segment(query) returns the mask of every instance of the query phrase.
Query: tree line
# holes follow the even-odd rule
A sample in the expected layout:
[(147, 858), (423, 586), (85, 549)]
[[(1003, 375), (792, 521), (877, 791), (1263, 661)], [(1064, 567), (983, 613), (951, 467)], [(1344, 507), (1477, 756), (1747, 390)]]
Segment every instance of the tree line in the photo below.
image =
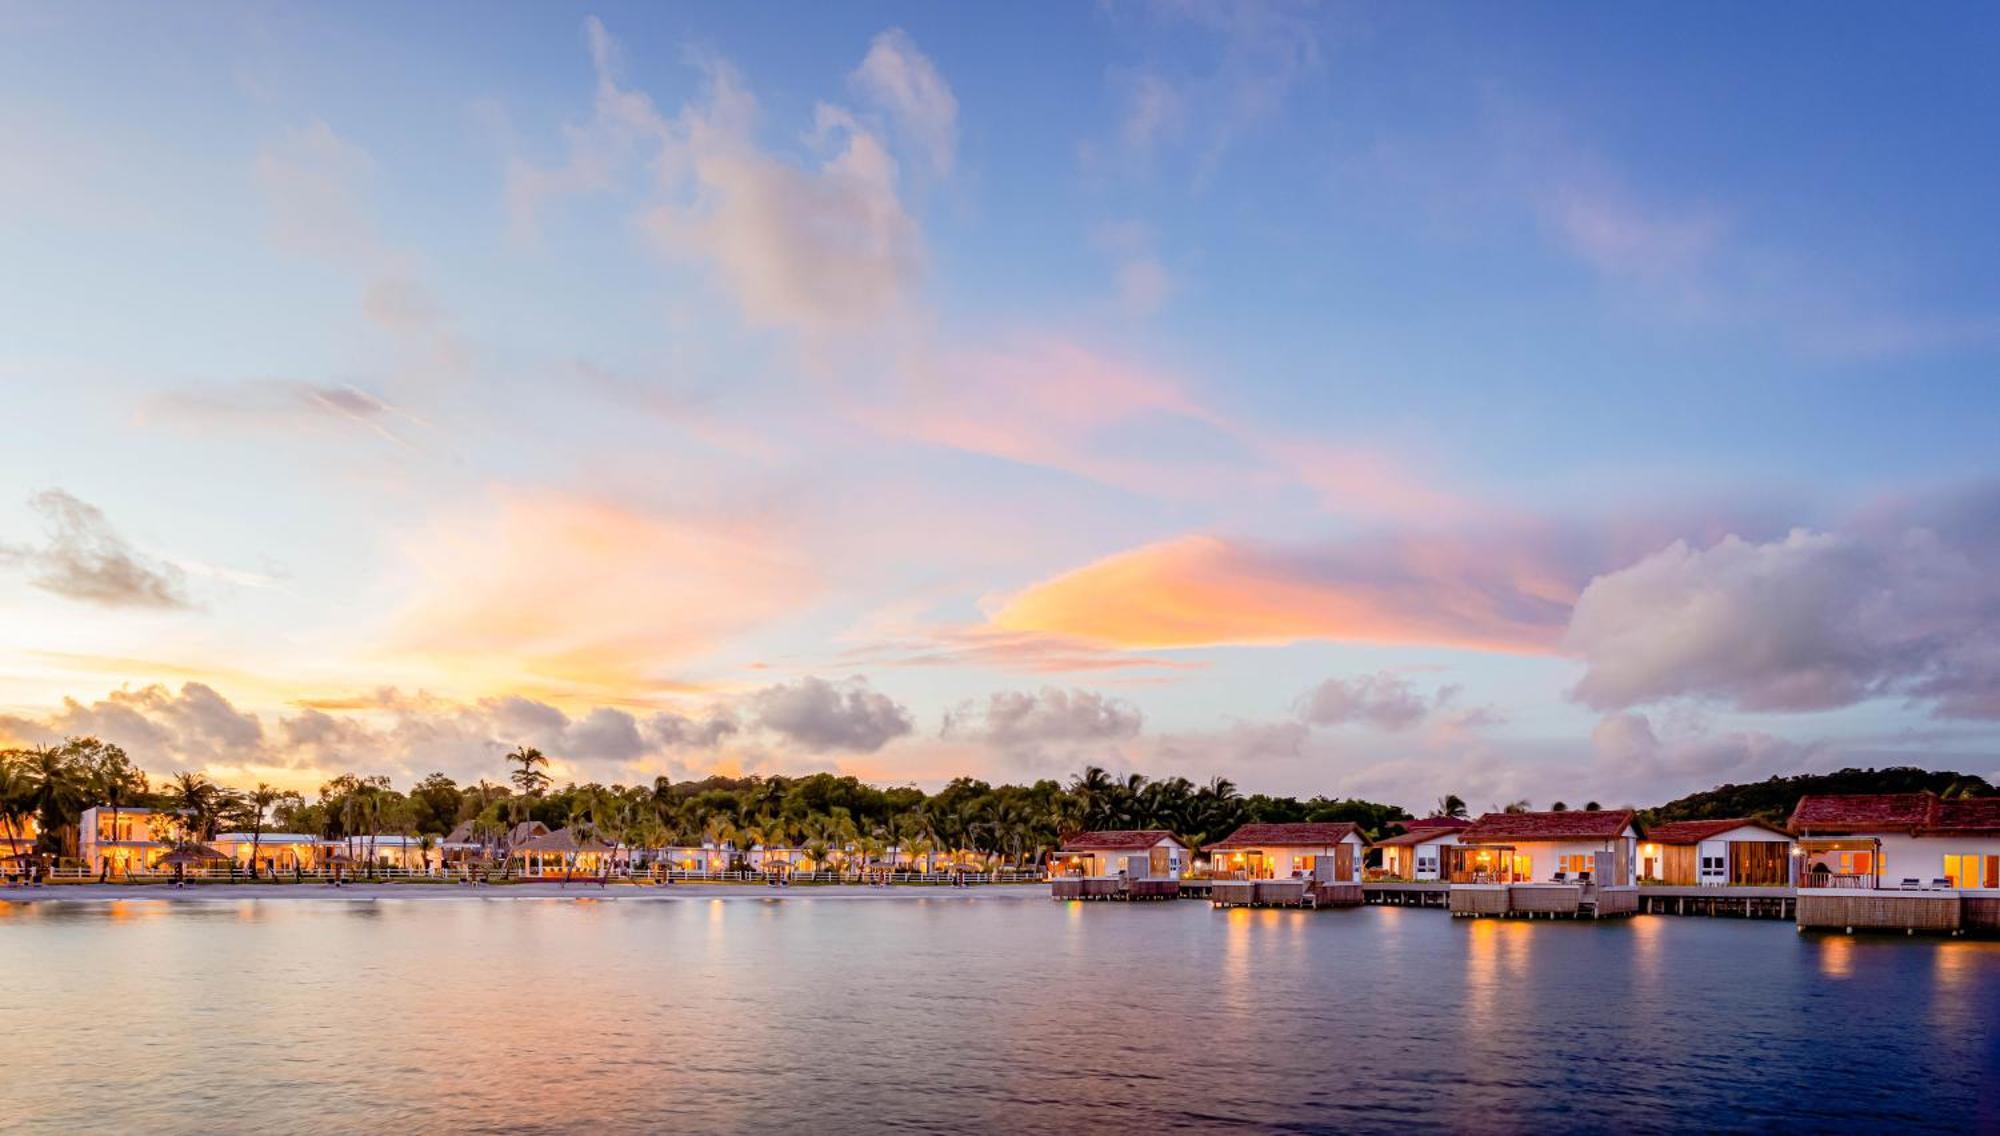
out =
[[(323, 783), (314, 797), (260, 783), (248, 789), (225, 787), (198, 773), (180, 773), (155, 784), (117, 744), (76, 736), (59, 745), (0, 750), (0, 834), (19, 841), (34, 821), (37, 851), (56, 857), (77, 855), (79, 814), (86, 808), (163, 810), (175, 818), (171, 839), (201, 843), (224, 831), (301, 833), (329, 840), (366, 841), (389, 834), (415, 839), (427, 850), (459, 826), (496, 849), (515, 826), (531, 821), (617, 846), (642, 849), (698, 845), (799, 848), (812, 860), (881, 856), (891, 848), (925, 860), (1023, 866), (1044, 862), (1067, 835), (1087, 829), (1164, 828), (1199, 848), (1250, 822), (1354, 822), (1370, 841), (1398, 832), (1411, 815), (1399, 806), (1349, 798), (1246, 795), (1224, 777), (1198, 785), (1182, 777), (1116, 776), (1089, 765), (1068, 780), (996, 785), (962, 776), (931, 794), (913, 786), (879, 787), (831, 773), (670, 780), (662, 776), (645, 785), (552, 783), (547, 756), (532, 747), (516, 747), (491, 779), (463, 785), (442, 773), (429, 774), (404, 792), (384, 777), (343, 773)], [(1802, 792), (1936, 791), (1969, 795), (1990, 795), (1992, 787), (1976, 776), (1899, 768), (1773, 779), (1750, 786), (1729, 785), (1641, 813), (1647, 821), (1744, 814), (1782, 820)], [(1432, 814), (1468, 816), (1465, 799), (1449, 794), (1432, 805)], [(1524, 800), (1494, 806), (1494, 811), (1524, 811), (1531, 805)]]

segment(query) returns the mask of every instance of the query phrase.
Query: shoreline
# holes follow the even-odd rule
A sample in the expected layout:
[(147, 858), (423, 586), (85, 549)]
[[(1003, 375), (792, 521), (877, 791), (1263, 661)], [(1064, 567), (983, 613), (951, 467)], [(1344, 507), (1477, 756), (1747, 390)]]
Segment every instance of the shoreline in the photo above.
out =
[(982, 884), (964, 888), (930, 885), (892, 885), (884, 887), (836, 884), (776, 888), (754, 884), (682, 883), (664, 886), (527, 883), (479, 886), (448, 884), (354, 884), (336, 888), (318, 884), (261, 884), (237, 883), (174, 888), (163, 884), (63, 884), (30, 888), (19, 886), (0, 887), (0, 903), (58, 904), (132, 901), (181, 902), (224, 901), (413, 901), (418, 902), (552, 899), (653, 902), (700, 900), (750, 900), (765, 901), (831, 899), (846, 901), (972, 900), (1016, 902), (1032, 898), (1047, 899), (1047, 884)]

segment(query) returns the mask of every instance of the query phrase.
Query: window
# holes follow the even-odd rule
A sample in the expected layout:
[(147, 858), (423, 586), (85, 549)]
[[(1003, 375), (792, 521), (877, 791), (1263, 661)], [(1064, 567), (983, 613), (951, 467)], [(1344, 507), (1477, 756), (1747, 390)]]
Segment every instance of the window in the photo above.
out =
[(1839, 852), (1837, 856), (1837, 872), (1846, 875), (1865, 875), (1870, 873), (1873, 868), (1873, 855), (1868, 852)]
[(1430, 853), (1419, 853), (1416, 863), (1418, 872), (1436, 872), (1439, 866), (1439, 862), (1436, 852)]
[(1594, 856), (1586, 854), (1573, 854), (1558, 857), (1558, 870), (1567, 874), (1571, 877), (1575, 877), (1585, 872), (1593, 871), (1595, 865)]
[(1699, 871), (1702, 876), (1707, 877), (1721, 878), (1726, 875), (1726, 858), (1721, 855), (1702, 855), (1700, 859)]
[(1993, 887), (2000, 886), (2000, 879), (1996, 879), (1995, 867), (2000, 867), (2000, 857), (1971, 854), (1955, 854), (1943, 856), (1944, 875), (1953, 887), (1962, 888)]

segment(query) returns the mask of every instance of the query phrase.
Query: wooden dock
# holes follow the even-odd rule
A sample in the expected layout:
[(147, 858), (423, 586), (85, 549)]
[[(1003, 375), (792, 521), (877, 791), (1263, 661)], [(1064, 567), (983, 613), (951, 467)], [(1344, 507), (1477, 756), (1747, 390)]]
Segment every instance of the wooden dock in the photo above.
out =
[(1641, 913), (1682, 916), (1790, 920), (1796, 917), (1796, 890), (1790, 887), (1763, 887), (1665, 886), (1650, 885), (1640, 887), (1638, 895), (1638, 909)]
[(1599, 887), (1591, 884), (1533, 883), (1452, 885), (1447, 906), (1454, 917), (1479, 918), (1572, 918), (1593, 919), (1629, 916), (1638, 913), (1638, 889), (1634, 887)]
[(1362, 887), (1366, 903), (1371, 905), (1410, 906), (1434, 908), (1447, 908), (1449, 904), (1450, 884), (1440, 881), (1412, 882), (1382, 882), (1364, 883)]
[(1115, 877), (1057, 877), (1050, 880), (1051, 898), (1056, 900), (1135, 901), (1173, 900), (1181, 897), (1181, 882), (1173, 879), (1130, 879)]
[(1908, 933), (1959, 935), (1966, 927), (1966, 901), (1956, 890), (1912, 891), (1807, 888), (1799, 891), (1797, 901), (1797, 924), (1802, 931), (1815, 929), (1847, 931), (1901, 931)]

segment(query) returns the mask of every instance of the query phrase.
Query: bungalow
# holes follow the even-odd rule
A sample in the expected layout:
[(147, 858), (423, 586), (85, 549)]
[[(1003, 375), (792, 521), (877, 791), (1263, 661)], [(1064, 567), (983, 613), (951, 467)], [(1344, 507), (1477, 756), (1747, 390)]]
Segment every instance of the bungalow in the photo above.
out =
[(83, 810), (78, 825), (78, 856), (91, 871), (118, 874), (152, 869), (171, 848), (170, 829), (175, 818), (172, 813), (144, 808), (120, 808), (115, 811), (106, 805)]
[(1446, 849), (1450, 910), (1454, 916), (1600, 917), (1633, 915), (1637, 912), (1636, 853), (1639, 830), (1632, 810), (1583, 810), (1577, 811), (1487, 813), (1459, 833), (1459, 846)]
[(1219, 878), (1254, 879), (1311, 878), (1323, 883), (1359, 884), (1366, 842), (1356, 824), (1345, 822), (1313, 822), (1309, 823), (1254, 823), (1243, 825), (1225, 839), (1209, 847), (1211, 872)]
[(1790, 820), (1802, 859), (1799, 882), (1804, 887), (2000, 889), (2000, 798), (1942, 799), (1928, 792), (1897, 794), (1805, 796), (1798, 803)]
[(1189, 849), (1168, 831), (1157, 829), (1140, 830), (1103, 830), (1079, 833), (1063, 841), (1052, 870), (1053, 875), (1093, 877), (1111, 877), (1123, 874), (1132, 879), (1152, 878), (1178, 879), (1190, 862)]
[(247, 832), (228, 832), (219, 835), (209, 844), (247, 870), (254, 866), (258, 873), (287, 873), (313, 870), (322, 858), (319, 851), (325, 842), (319, 837), (301, 833), (267, 832), (255, 834)]
[(1639, 847), (1640, 879), (1669, 885), (1688, 886), (1787, 887), (1792, 881), (1792, 835), (1764, 822), (1749, 818), (1663, 822), (1648, 829)]
[(1458, 846), (1460, 832), (1471, 824), (1469, 820), (1452, 817), (1433, 817), (1403, 822), (1404, 832), (1378, 841), (1375, 846), (1382, 851), (1381, 875), (1390, 880), (1418, 882), (1443, 879), (1445, 849)]
[(659, 849), (653, 857), (655, 863), (672, 872), (715, 875), (728, 871), (735, 857), (735, 851), (732, 845), (726, 842), (721, 844), (707, 843), (697, 846), (670, 846)]

